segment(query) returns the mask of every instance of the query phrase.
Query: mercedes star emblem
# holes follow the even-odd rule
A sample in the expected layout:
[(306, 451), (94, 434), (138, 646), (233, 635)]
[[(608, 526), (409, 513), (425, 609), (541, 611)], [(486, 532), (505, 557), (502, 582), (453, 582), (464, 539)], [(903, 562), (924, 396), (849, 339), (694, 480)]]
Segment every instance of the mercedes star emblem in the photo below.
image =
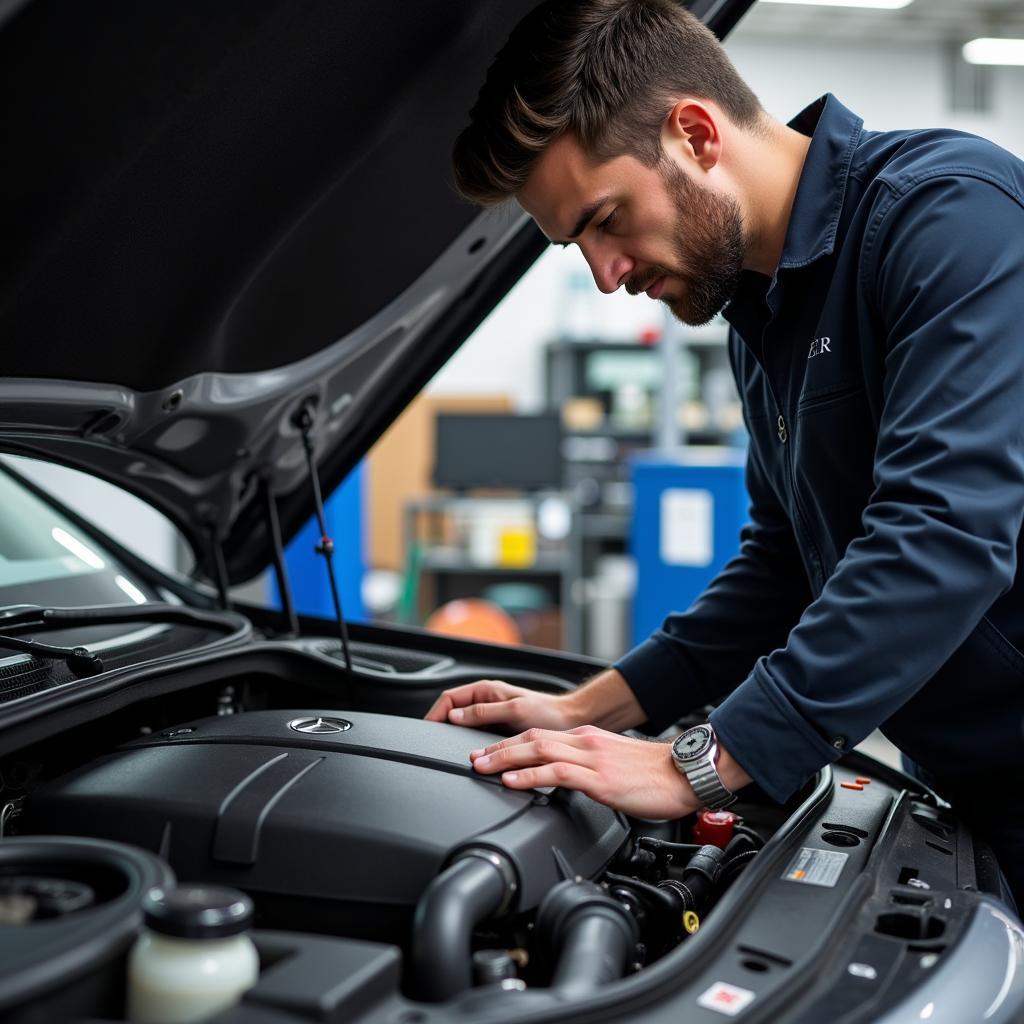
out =
[(340, 718), (326, 717), (308, 717), (291, 720), (287, 726), (294, 731), (306, 734), (316, 734), (316, 735), (341, 733), (352, 728), (352, 723)]

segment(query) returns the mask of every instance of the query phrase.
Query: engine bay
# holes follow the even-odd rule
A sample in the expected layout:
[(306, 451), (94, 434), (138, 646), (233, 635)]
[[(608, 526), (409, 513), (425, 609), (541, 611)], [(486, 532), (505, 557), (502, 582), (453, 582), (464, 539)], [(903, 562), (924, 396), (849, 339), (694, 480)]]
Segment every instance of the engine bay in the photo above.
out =
[(36, 790), (22, 823), (33, 834), (66, 833), (115, 840), (160, 853), (179, 879), (245, 888), (274, 927), (315, 930), (375, 941), (407, 941), (414, 911), (435, 877), (470, 857), (495, 864), (496, 902), (487, 916), (534, 912), (546, 893), (565, 876), (598, 877), (626, 841), (629, 830), (617, 814), (577, 793), (558, 791), (549, 795), (507, 790), (499, 782), (475, 778), (467, 755), (477, 734), (456, 727), (379, 714), (296, 709), (250, 712), (193, 721), (134, 742)]
[[(420, 717), (441, 688), (491, 670), (441, 652), (402, 651), (356, 636), (351, 678), (339, 672), (337, 645), (321, 637), (259, 643), (135, 688), (120, 686), (102, 700), (40, 719), (19, 746), (8, 739), (0, 763), (3, 803), (0, 812), (0, 1011), (6, 1020), (124, 1020), (126, 955), (140, 928), (144, 898), (151, 887), (191, 883), (234, 887), (253, 899), (259, 983), (220, 1021), (509, 1019), (510, 1013), (560, 1014), (638, 982), (688, 978), (709, 991), (700, 970), (680, 971), (680, 963), (703, 963), (708, 942), (742, 926), (727, 950), (750, 993), (781, 985), (799, 962), (795, 940), (783, 940), (771, 922), (774, 914), (800, 918), (801, 941), (826, 927), (882, 830), (893, 819), (898, 792), (880, 781), (841, 790), (822, 776), (781, 808), (750, 787), (732, 809), (665, 823), (630, 819), (568, 789), (515, 791), (473, 771), (468, 752), (498, 736)], [(902, 956), (928, 942), (939, 951), (948, 919), (908, 902), (877, 918), (890, 952)], [(921, 806), (908, 804), (904, 816), (935, 865), (890, 870), (910, 902), (918, 874), (937, 882), (951, 868), (934, 832), (948, 827), (939, 811), (920, 829)], [(846, 865), (841, 884), (794, 885), (786, 880), (797, 832), (815, 863)], [(520, 679), (543, 688), (572, 685), (546, 673), (555, 662), (521, 668)]]

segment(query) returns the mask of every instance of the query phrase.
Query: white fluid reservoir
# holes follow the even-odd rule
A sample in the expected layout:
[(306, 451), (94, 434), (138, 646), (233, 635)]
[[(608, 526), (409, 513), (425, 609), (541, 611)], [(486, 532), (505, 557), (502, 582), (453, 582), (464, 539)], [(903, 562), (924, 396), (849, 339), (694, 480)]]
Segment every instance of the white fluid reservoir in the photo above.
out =
[(213, 886), (188, 885), (167, 893), (159, 889), (151, 890), (144, 901), (145, 925), (131, 952), (128, 967), (128, 1019), (135, 1024), (181, 1024), (203, 1020), (234, 1004), (257, 980), (259, 969), (258, 953), (247, 933), (254, 909), (248, 897), (236, 890)]

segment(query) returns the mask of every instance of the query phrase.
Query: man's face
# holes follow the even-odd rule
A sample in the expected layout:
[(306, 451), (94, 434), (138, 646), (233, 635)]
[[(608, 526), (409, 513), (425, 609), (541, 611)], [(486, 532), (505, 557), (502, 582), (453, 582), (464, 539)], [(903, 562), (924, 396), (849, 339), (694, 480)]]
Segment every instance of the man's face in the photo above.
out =
[(652, 169), (628, 154), (594, 164), (572, 137), (562, 136), (541, 155), (518, 199), (554, 244), (578, 243), (600, 289), (610, 294), (623, 284), (631, 295), (643, 292), (666, 303), (678, 319), (693, 326), (706, 323), (717, 314), (733, 295), (742, 269), (745, 249), (741, 214), (735, 199), (697, 183), (683, 167), (667, 158)]

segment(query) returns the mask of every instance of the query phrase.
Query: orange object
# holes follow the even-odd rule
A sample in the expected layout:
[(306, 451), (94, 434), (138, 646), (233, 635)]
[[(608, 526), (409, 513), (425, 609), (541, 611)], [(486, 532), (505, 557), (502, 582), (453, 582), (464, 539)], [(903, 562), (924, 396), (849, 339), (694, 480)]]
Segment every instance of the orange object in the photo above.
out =
[(844, 788), (857, 791), (863, 791), (864, 787), (863, 785), (856, 782), (842, 782), (840, 787)]
[(859, 777), (855, 779), (855, 783), (862, 785), (867, 785), (871, 784), (872, 779)]
[(522, 642), (520, 631), (514, 619), (506, 612), (495, 604), (479, 598), (469, 598), (450, 601), (437, 609), (426, 619), (425, 628), (436, 633), (460, 638), (507, 644), (517, 644)]

